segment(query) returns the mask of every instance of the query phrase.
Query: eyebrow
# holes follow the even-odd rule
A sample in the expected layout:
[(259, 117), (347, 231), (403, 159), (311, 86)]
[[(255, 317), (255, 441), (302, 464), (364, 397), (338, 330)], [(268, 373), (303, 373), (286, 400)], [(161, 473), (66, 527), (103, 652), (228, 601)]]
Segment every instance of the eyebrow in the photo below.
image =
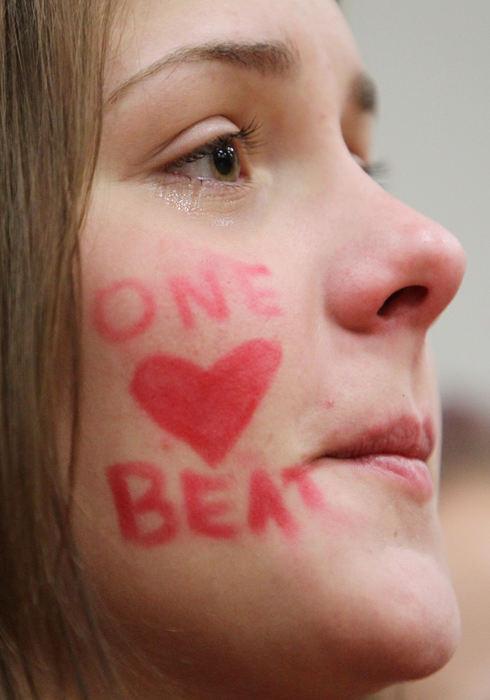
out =
[(135, 85), (151, 77), (169, 67), (182, 64), (209, 61), (215, 61), (227, 64), (233, 64), (256, 71), (262, 75), (282, 76), (293, 73), (299, 65), (299, 58), (297, 53), (288, 42), (279, 41), (275, 42), (239, 43), (231, 42), (209, 43), (177, 49), (144, 68), (125, 81), (112, 92), (105, 103), (110, 106), (115, 103)]

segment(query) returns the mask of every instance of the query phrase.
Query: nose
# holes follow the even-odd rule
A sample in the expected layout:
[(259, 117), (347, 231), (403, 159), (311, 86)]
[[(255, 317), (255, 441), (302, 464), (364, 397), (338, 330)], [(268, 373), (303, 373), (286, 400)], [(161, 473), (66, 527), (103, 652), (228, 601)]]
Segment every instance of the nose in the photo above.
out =
[(465, 266), (465, 255), (459, 242), (444, 228), (409, 208), (373, 184), (373, 189), (369, 188), (369, 196), (364, 195), (350, 213), (346, 224), (347, 235), (334, 254), (330, 256), (325, 277), (327, 287), (325, 295), (327, 313), (346, 329), (363, 333), (382, 332), (404, 324), (425, 332), (453, 298), (462, 280)]

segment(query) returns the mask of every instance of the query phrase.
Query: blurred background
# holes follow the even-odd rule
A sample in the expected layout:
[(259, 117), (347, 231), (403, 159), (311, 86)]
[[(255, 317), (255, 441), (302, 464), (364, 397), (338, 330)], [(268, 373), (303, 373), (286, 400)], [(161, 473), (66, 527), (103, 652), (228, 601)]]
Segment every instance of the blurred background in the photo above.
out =
[(439, 506), (449, 563), (461, 609), (463, 634), (461, 645), (449, 665), (428, 679), (389, 690), (379, 696), (386, 700), (490, 700), (490, 273), (490, 0), (342, 0), (342, 7), (360, 47), (367, 68), (379, 85), (380, 105), (374, 159), (386, 160), (391, 170), (383, 182), (391, 193), (451, 230), (461, 240), (468, 259), (467, 274), (457, 298), (439, 320), (431, 333), (443, 398), (444, 436), (440, 501)]
[(380, 105), (374, 157), (388, 161), (390, 169), (386, 182), (387, 189), (408, 204), (441, 223), (459, 238), (467, 252), (468, 262), (466, 277), (459, 295), (435, 326), (432, 336), (443, 396), (446, 401), (461, 400), (479, 403), (490, 412), (490, 44), (490, 1), (485, 0), (342, 0), (342, 7), (357, 40), (367, 68), (377, 82), (380, 95)]

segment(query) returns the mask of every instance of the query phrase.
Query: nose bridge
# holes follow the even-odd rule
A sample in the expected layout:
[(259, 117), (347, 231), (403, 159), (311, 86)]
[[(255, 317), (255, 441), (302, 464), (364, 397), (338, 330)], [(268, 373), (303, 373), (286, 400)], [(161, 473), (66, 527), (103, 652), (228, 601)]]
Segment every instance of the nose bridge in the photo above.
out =
[(425, 331), (453, 298), (461, 282), (464, 270), (465, 258), (461, 246), (455, 237), (438, 224), (416, 212), (377, 187), (375, 191), (358, 201), (345, 223), (347, 235), (335, 252), (331, 255), (327, 266), (325, 303), (327, 312), (341, 325), (351, 330), (366, 332), (381, 331), (403, 323)]

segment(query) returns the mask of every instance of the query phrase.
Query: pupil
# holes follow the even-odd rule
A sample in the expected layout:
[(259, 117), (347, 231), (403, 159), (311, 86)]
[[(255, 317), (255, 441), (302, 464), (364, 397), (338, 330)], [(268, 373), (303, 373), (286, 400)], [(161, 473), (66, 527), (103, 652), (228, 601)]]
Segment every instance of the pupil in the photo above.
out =
[(214, 167), (219, 174), (223, 176), (230, 176), (234, 171), (236, 163), (236, 153), (233, 146), (220, 146), (214, 151), (213, 158)]

